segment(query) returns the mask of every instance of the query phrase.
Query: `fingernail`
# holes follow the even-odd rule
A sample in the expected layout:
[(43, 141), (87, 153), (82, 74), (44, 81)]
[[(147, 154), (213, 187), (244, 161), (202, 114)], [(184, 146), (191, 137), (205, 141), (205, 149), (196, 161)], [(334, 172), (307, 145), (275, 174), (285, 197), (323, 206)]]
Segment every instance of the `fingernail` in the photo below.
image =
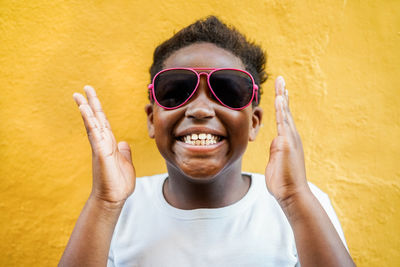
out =
[(95, 92), (94, 88), (93, 87), (89, 85), (85, 85), (84, 88), (85, 91), (89, 91), (93, 93), (95, 95), (96, 95)]

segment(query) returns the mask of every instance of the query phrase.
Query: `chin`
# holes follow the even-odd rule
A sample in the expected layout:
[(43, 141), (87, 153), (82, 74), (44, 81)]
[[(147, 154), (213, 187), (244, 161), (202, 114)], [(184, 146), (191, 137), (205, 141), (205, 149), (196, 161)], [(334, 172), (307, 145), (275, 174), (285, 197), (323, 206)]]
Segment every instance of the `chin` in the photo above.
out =
[(185, 176), (189, 178), (192, 181), (198, 183), (205, 183), (212, 182), (218, 175), (221, 171), (221, 169), (216, 167), (206, 166), (208, 167), (203, 168), (200, 166), (196, 166), (196, 168), (195, 168), (187, 166), (180, 168), (180, 172)]

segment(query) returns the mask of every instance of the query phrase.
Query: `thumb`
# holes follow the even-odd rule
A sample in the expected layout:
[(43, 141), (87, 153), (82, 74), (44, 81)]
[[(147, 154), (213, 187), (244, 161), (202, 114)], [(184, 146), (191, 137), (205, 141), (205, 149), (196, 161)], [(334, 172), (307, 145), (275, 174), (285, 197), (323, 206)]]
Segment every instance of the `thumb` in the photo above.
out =
[(269, 190), (269, 186), (271, 182), (271, 180), (274, 174), (275, 170), (275, 159), (272, 157), (270, 157), (270, 158), (265, 171), (265, 176), (267, 187)]
[(119, 151), (128, 162), (132, 162), (132, 158), (131, 151), (129, 144), (126, 142), (123, 141), (118, 143), (118, 149)]

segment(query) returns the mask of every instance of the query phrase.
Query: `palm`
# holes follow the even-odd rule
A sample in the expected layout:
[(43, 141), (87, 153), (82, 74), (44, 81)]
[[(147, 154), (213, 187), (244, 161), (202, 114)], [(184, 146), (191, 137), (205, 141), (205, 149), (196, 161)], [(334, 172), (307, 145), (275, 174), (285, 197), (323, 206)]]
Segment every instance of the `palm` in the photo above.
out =
[(266, 170), (266, 181), (268, 189), (274, 196), (279, 201), (285, 200), (292, 195), (307, 187), (306, 177), (304, 163), (304, 156), (301, 139), (297, 131), (289, 109), (288, 100), (288, 95), (284, 93), (285, 91), (283, 78), (279, 77), (278, 78), (275, 85), (276, 89), (276, 98), (275, 102), (277, 129), (278, 136), (272, 141), (270, 149), (270, 158)]
[(87, 131), (89, 140), (92, 148), (93, 182), (93, 188), (92, 192), (97, 197), (106, 201), (115, 202), (123, 201), (133, 192), (135, 184), (135, 171), (132, 162), (130, 149), (128, 144), (124, 142), (117, 143), (102, 109), (99, 101), (93, 88), (89, 87), (85, 87), (88, 102), (81, 94), (74, 94), (74, 98), (78, 105)]

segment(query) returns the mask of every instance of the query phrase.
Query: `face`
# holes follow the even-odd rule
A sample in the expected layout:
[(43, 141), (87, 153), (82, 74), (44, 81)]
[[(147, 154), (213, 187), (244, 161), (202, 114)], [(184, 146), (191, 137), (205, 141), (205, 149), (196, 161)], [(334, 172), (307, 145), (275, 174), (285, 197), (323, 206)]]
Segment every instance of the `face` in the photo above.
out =
[[(262, 116), (261, 108), (249, 106), (241, 110), (233, 110), (223, 106), (215, 99), (209, 89), (205, 75), (201, 75), (199, 87), (190, 100), (184, 105), (176, 109), (170, 110), (163, 109), (156, 104), (149, 104), (145, 107), (148, 119), (149, 136), (155, 139), (158, 149), (166, 161), (169, 172), (174, 171), (192, 179), (204, 181), (210, 180), (225, 172), (241, 169), (241, 159), (249, 141), (253, 141), (257, 134)], [(175, 52), (164, 61), (164, 68), (186, 67), (191, 68), (230, 68), (245, 69), (241, 60), (228, 51), (209, 43), (200, 43), (185, 47)], [(204, 145), (193, 145), (193, 140), (200, 137), (205, 138)]]

